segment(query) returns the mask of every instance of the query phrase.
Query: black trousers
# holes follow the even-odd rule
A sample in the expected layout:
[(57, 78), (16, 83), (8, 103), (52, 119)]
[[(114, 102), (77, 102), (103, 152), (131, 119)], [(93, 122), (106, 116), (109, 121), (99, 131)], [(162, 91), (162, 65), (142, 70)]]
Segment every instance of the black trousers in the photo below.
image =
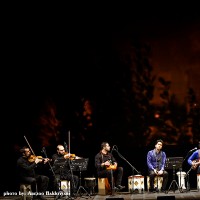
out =
[[(166, 188), (168, 180), (168, 172), (167, 171), (163, 171), (163, 174), (158, 176), (164, 177), (163, 178), (163, 181), (161, 190), (166, 190)], [(150, 172), (149, 170), (150, 184), (150, 189), (154, 189), (154, 180), (155, 176), (157, 176), (153, 170), (151, 170)]]
[(21, 178), (21, 182), (24, 183), (32, 184), (31, 185), (32, 192), (41, 192), (46, 193), (48, 186), (49, 182), (49, 178), (47, 176), (41, 175), (37, 175), (34, 177), (25, 177)]
[(107, 169), (99, 171), (98, 170), (97, 174), (99, 178), (108, 178), (109, 184), (112, 186), (112, 174), (115, 181), (115, 184), (113, 186), (115, 185), (116, 186), (121, 185), (123, 174), (123, 168), (121, 167), (117, 167), (117, 169), (115, 170), (105, 170)]
[(75, 193), (77, 191), (79, 178), (77, 178), (79, 177), (70, 173), (66, 174), (68, 175), (63, 176), (59, 174), (55, 174), (54, 183), (54, 188), (56, 192), (57, 190), (57, 193), (60, 189), (60, 182), (61, 180), (65, 180), (70, 181), (70, 184), (72, 193)]

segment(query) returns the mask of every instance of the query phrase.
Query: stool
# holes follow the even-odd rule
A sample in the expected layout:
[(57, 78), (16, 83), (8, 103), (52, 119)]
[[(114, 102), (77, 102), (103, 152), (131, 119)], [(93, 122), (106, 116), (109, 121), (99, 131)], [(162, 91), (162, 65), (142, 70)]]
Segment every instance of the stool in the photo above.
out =
[(111, 188), (109, 182), (108, 183), (108, 178), (98, 178), (98, 194), (101, 195), (106, 195), (110, 193), (111, 192)]
[(22, 183), (21, 185), (20, 183), (20, 190), (21, 200), (25, 200), (29, 198), (33, 199), (32, 198), (32, 194), (31, 185), (30, 184), (26, 184)]
[(180, 173), (180, 171), (176, 173), (178, 177), (179, 188), (180, 186), (182, 189), (186, 189), (185, 184), (185, 180), (186, 172), (182, 171)]
[[(159, 176), (155, 176), (154, 181), (154, 188), (158, 188), (156, 189), (161, 190), (163, 179), (163, 177)], [(150, 184), (150, 179), (148, 175), (147, 177), (147, 189), (149, 192)], [(158, 186), (157, 184), (158, 182)]]

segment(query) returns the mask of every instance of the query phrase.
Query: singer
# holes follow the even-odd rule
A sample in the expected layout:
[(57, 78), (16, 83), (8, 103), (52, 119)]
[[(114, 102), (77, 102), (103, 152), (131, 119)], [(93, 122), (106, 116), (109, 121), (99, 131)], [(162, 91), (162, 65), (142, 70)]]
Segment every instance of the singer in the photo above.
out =
[(161, 191), (164, 192), (166, 191), (166, 187), (168, 180), (168, 172), (164, 170), (166, 160), (166, 156), (165, 152), (161, 151), (161, 150), (163, 146), (163, 140), (160, 139), (156, 141), (155, 148), (152, 150), (148, 152), (147, 157), (147, 162), (149, 174), (150, 180), (150, 187), (149, 191), (152, 192), (156, 192), (156, 190), (154, 187), (154, 180), (155, 176), (163, 176), (163, 181)]
[[(200, 147), (199, 149), (196, 148), (192, 149), (195, 150), (192, 154), (191, 155), (188, 159), (187, 161), (189, 165), (190, 165), (192, 169), (196, 170), (197, 168), (197, 174), (199, 174), (200, 172)], [(196, 150), (194, 149), (198, 149), (197, 150)]]
[[(110, 146), (108, 142), (102, 142), (101, 144), (101, 148), (100, 152), (96, 154), (95, 159), (95, 166), (97, 170), (97, 176), (100, 178), (108, 178), (109, 184), (114, 187), (111, 189), (121, 190), (125, 188), (126, 187), (121, 185), (123, 173), (123, 168), (118, 166), (117, 162), (112, 153), (110, 153)], [(115, 182), (116, 183), (112, 182), (112, 173), (115, 181)], [(113, 166), (113, 168), (109, 167), (112, 166)], [(114, 186), (115, 184), (115, 188)], [(110, 170), (111, 169), (113, 170)]]

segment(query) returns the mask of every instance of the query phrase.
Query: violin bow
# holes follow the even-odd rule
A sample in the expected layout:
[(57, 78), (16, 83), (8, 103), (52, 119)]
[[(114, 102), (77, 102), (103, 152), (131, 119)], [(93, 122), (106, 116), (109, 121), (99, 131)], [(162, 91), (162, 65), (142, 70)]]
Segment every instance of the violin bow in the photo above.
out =
[(68, 131), (68, 146), (69, 150), (68, 148), (69, 152), (67, 153), (70, 153), (70, 131)]
[[(48, 163), (52, 172), (54, 177), (56, 176), (52, 166), (49, 161), (48, 159), (47, 161)], [(43, 146), (42, 151), (46, 158), (48, 158), (45, 147), (44, 148)]]
[(35, 155), (35, 154), (30, 145), (25, 135), (24, 137), (33, 155)]

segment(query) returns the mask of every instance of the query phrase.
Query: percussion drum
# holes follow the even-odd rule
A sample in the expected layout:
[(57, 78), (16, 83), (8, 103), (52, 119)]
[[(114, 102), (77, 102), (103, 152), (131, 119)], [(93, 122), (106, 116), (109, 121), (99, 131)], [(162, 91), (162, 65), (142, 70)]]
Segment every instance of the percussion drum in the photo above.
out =
[(178, 177), (178, 179), (179, 187), (183, 189), (186, 189), (185, 184), (185, 180), (186, 172), (182, 171), (180, 173), (180, 171), (176, 173)]
[(63, 192), (64, 190), (64, 192), (66, 195), (70, 195), (70, 181), (65, 180), (61, 180), (60, 183), (60, 188)]
[(94, 194), (94, 188), (96, 185), (96, 178), (94, 177), (86, 177), (88, 178), (84, 178), (85, 183), (85, 187), (88, 188), (90, 195), (93, 194)]
[[(156, 189), (161, 190), (163, 179), (163, 177), (159, 176), (155, 176), (154, 181), (154, 188), (158, 188)], [(150, 179), (148, 175), (147, 178), (147, 188), (149, 192), (150, 184)]]
[(136, 191), (139, 193), (143, 193), (144, 189), (144, 176), (140, 175), (137, 175), (133, 176), (129, 176), (128, 179), (128, 188), (130, 193), (132, 193)]
[(200, 174), (197, 174), (197, 189), (199, 192), (200, 188)]

